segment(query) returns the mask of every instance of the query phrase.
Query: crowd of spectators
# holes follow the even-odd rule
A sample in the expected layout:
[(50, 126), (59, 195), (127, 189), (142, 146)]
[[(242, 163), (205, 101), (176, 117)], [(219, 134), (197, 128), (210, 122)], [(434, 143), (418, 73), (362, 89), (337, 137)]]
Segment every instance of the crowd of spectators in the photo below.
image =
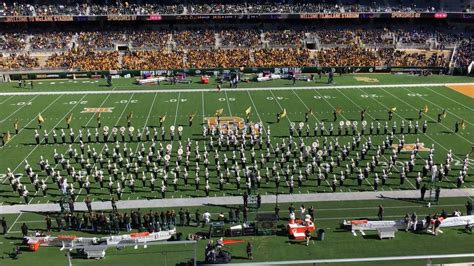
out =
[(470, 63), (474, 61), (474, 38), (471, 37), (470, 39), (464, 39), (460, 44), (457, 49), (455, 61), (455, 64), (458, 66), (465, 67), (469, 66)]
[(411, 52), (404, 50), (396, 50), (393, 56), (393, 62), (387, 62), (388, 65), (397, 66), (406, 66), (423, 67), (427, 67), (448, 66), (449, 60), (446, 55), (441, 52)]
[(0, 35), (0, 50), (9, 51), (16, 51), (24, 49), (26, 45), (27, 39), (27, 34), (23, 33), (4, 33)]
[(180, 51), (167, 52), (159, 50), (153, 50), (155, 51), (148, 50), (150, 51), (140, 51), (128, 52), (123, 56), (122, 63), (122, 67), (125, 69), (164, 69), (183, 68), (185, 67), (184, 60), (184, 53)]
[(98, 52), (87, 50), (83, 50), (73, 49), (69, 51), (62, 53), (56, 53), (50, 56), (44, 65), (48, 68), (77, 69), (83, 71), (110, 70), (120, 69), (118, 58), (118, 52)]
[(134, 31), (127, 33), (127, 35), (132, 44), (134, 48), (144, 49), (163, 48), (168, 45), (169, 37), (170, 32), (163, 30), (157, 31), (145, 30), (143, 31)]
[(409, 44), (424, 44), (428, 41), (427, 40), (433, 37), (433, 33), (430, 31), (423, 30), (419, 29), (415, 30), (397, 30), (396, 32), (397, 40), (402, 43)]
[(114, 42), (120, 42), (127, 43), (128, 39), (126, 35), (123, 31), (108, 31), (104, 32), (94, 31), (89, 32), (80, 32), (78, 37), (79, 43), (82, 46), (89, 47), (93, 49), (102, 48), (109, 48), (109, 49), (114, 47)]
[(292, 48), (288, 49), (278, 49), (274, 48), (272, 49), (266, 49), (256, 50), (254, 53), (254, 66), (264, 67), (285, 66), (311, 66), (312, 62), (309, 51), (305, 49), (296, 49)]
[(179, 30), (174, 32), (173, 37), (176, 44), (177, 48), (181, 49), (182, 48), (211, 48), (215, 46), (215, 35), (214, 31), (205, 29), (205, 30), (196, 29), (192, 30)]
[(161, 5), (153, 3), (137, 4), (130, 4), (127, 2), (122, 3), (118, 2), (118, 4), (114, 5), (93, 5), (89, 7), (88, 14), (91, 15), (139, 15), (162, 14), (180, 14), (184, 13), (184, 6), (180, 4), (178, 5), (174, 4), (172, 5)]
[(353, 43), (354, 42), (354, 38), (353, 33), (351, 30), (320, 30), (313, 32), (319, 39), (322, 45), (348, 45)]
[(301, 47), (303, 43), (301, 42), (303, 41), (305, 36), (305, 32), (300, 30), (271, 30), (265, 32), (265, 40), (268, 41), (269, 45), (272, 47)]
[(2, 53), (1, 55), (0, 53), (0, 69), (6, 70), (19, 69), (29, 69), (39, 67), (39, 59), (35, 57), (32, 57), (28, 54), (11, 54), (7, 57), (3, 57)]
[(377, 65), (375, 66), (383, 65), (383, 61), (379, 56), (377, 49), (363, 48), (359, 46), (355, 45), (351, 45), (344, 47), (338, 47), (326, 49), (322, 49), (316, 53), (316, 58), (319, 66), (368, 66)]
[(67, 47), (70, 42), (72, 38), (73, 33), (59, 32), (50, 32), (46, 33), (42, 33), (34, 34), (30, 40), (32, 50), (61, 50)]
[(360, 47), (362, 46), (352, 45), (353, 46), (342, 47), (338, 47), (327, 49), (322, 49), (316, 53), (317, 64), (321, 66), (381, 66), (385, 65), (398, 67), (403, 66), (424, 67), (447, 66), (449, 62), (448, 56), (444, 53), (439, 51), (431, 52), (427, 51), (421, 52), (418, 50), (397, 50), (394, 48), (381, 48), (377, 49)]
[(240, 48), (241, 47), (256, 47), (261, 45), (260, 31), (255, 29), (222, 29), (219, 33), (221, 40), (221, 46), (224, 47)]
[[(394, 1), (390, 3), (385, 0), (383, 4), (375, 2), (369, 5), (362, 5), (351, 2), (329, 4), (324, 1), (293, 1), (292, 3), (251, 1), (242, 2), (234, 1), (219, 1), (219, 3), (192, 1), (184, 3), (177, 1), (164, 1), (159, 4), (148, 1), (139, 1), (137, 4), (132, 1), (118, 1), (108, 4), (90, 4), (77, 2), (73, 4), (29, 4), (21, 2), (7, 2), (3, 2), (0, 6), (0, 16), (34, 16), (57, 15), (141, 15), (164, 14), (245, 14), (252, 13), (256, 14), (269, 13), (306, 13), (310, 12), (331, 13), (354, 12), (383, 12), (410, 11), (435, 12), (437, 8), (429, 5), (417, 6), (412, 3), (403, 3)], [(462, 11), (461, 5), (456, 11)]]
[(188, 51), (187, 58), (187, 66), (191, 68), (200, 68), (209, 67), (213, 68), (216, 67), (221, 68), (236, 67), (240, 67), (251, 66), (252, 64), (250, 57), (250, 53), (249, 49), (225, 49), (223, 50), (218, 50), (214, 51), (210, 50), (192, 50)]
[(356, 29), (352, 30), (348, 29), (342, 30), (319, 30), (309, 33), (317, 36), (322, 44), (326, 46), (343, 46), (361, 44), (372, 46), (389, 45), (394, 45), (394, 33), (387, 29)]
[[(317, 30), (285, 27), (289, 30), (276, 30), (242, 29), (223, 28), (219, 30), (208, 28), (197, 29), (189, 28), (185, 30), (151, 29), (134, 30), (124, 29), (117, 31), (91, 31), (74, 33), (68, 32), (31, 33), (31, 39), (27, 33), (5, 33), (0, 36), (0, 48), (5, 53), (3, 67), (26, 68), (37, 67), (39, 63), (29, 55), (19, 56), (19, 54), (48, 50), (54, 52), (40, 66), (48, 68), (92, 70), (105, 69), (195, 68), (216, 67), (228, 67), (316, 66), (380, 66), (384, 65), (397, 66), (448, 66), (450, 54), (443, 50), (445, 45), (455, 40), (458, 45), (460, 39), (464, 38), (455, 55), (455, 65), (467, 66), (472, 60), (472, 40), (464, 37), (465, 33), (433, 31), (418, 29), (392, 31), (386, 28), (371, 29), (349, 28), (342, 30), (321, 29)], [(437, 41), (438, 45), (434, 51), (407, 50), (397, 49), (395, 40), (408, 43), (428, 43), (429, 39)], [(304, 41), (313, 39), (315, 34), (323, 47), (311, 52), (304, 48)], [(130, 45), (131, 51), (126, 53), (122, 58), (117, 51), (113, 52), (116, 44)], [(17, 54), (10, 58), (7, 53)], [(27, 43), (31, 50), (25, 50)], [(10, 59), (12, 63), (4, 63)]]

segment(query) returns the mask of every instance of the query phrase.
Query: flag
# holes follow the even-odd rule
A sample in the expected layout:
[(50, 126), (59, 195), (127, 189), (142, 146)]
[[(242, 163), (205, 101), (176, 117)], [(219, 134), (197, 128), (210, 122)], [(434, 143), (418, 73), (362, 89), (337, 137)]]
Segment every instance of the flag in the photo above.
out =
[(397, 109), (397, 107), (394, 107), (390, 109), (390, 111), (395, 112)]
[(9, 131), (8, 130), (6, 134), (5, 132), (4, 143), (5, 143), (9, 142), (11, 139), (11, 135)]
[(44, 119), (41, 114), (42, 113), (39, 113), (37, 119), (39, 124), (45, 123), (44, 122), (45, 120)]
[(216, 109), (215, 116), (221, 116), (223, 113), (224, 109), (222, 108), (217, 110)]
[(443, 118), (446, 118), (447, 113), (445, 108), (444, 110), (443, 108), (443, 110), (442, 114)]
[(198, 112), (195, 112), (189, 115), (189, 120), (192, 121), (197, 113)]
[(464, 129), (466, 128), (465, 121), (463, 120), (461, 120), (460, 125), (461, 128)]
[(423, 109), (423, 112), (426, 113), (429, 111), (428, 105), (425, 105)]
[(245, 111), (245, 115), (248, 116), (249, 116), (249, 115), (251, 112), (252, 107), (248, 107)]
[(286, 113), (286, 108), (284, 109), (283, 110), (280, 114), (280, 118), (282, 118), (286, 116), (287, 112)]
[(163, 123), (166, 119), (166, 113), (164, 116), (160, 117), (160, 123)]
[(72, 121), (73, 115), (71, 112), (67, 117), (66, 119), (66, 123), (69, 125)]
[(335, 110), (337, 114), (343, 113), (341, 112), (343, 111), (341, 107), (336, 107), (336, 110)]

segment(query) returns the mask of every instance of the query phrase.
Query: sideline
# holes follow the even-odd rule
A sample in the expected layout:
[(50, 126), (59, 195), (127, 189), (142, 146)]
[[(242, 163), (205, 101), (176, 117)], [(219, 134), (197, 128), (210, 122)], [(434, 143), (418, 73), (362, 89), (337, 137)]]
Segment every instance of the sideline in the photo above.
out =
[[(420, 191), (416, 190), (403, 190), (399, 191), (379, 191), (353, 192), (321, 193), (283, 194), (278, 195), (278, 203), (293, 203), (339, 201), (378, 200), (390, 199), (411, 200), (417, 200), (420, 196)], [(117, 209), (151, 208), (178, 207), (204, 206), (207, 205), (221, 205), (225, 204), (230, 205), (242, 204), (242, 196), (226, 196), (224, 197), (177, 198), (156, 199), (148, 200), (123, 200), (117, 202)], [(5, 214), (10, 214), (26, 212), (60, 212), (60, 205), (56, 203), (48, 203), (50, 204), (12, 205), (6, 205), (0, 206), (0, 213)], [(474, 197), (474, 188), (465, 188), (463, 189), (447, 189), (443, 190), (440, 196), (441, 198), (450, 197)], [(110, 201), (95, 201), (91, 203), (94, 210), (107, 210), (112, 209)], [(262, 195), (262, 204), (276, 203), (276, 195)], [(87, 208), (84, 202), (77, 202), (75, 205), (75, 210), (86, 212)]]
[[(405, 88), (428, 87), (446, 87), (460, 85), (474, 85), (474, 83), (423, 83), (421, 84), (398, 84), (376, 85), (352, 85), (330, 86), (314, 86), (294, 87), (290, 86), (282, 87), (266, 87), (244, 88), (230, 88), (222, 89), (225, 91), (239, 92), (254, 91), (266, 91), (305, 90), (328, 89), (346, 89), (377, 88)], [(135, 93), (139, 94), (144, 93), (167, 93), (190, 92), (216, 92), (215, 88), (199, 89), (150, 89), (146, 90), (142, 89), (130, 90), (103, 90), (99, 91), (89, 90), (67, 91), (59, 91), (17, 92), (4, 92), (0, 93), (0, 96), (8, 96), (53, 95), (57, 95), (94, 94), (126, 94)]]

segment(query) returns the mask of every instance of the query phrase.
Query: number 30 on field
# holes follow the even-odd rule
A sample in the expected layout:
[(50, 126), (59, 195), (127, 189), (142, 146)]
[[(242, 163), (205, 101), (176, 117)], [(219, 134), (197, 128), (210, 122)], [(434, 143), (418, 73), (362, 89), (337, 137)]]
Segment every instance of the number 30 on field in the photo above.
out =
[(12, 104), (18, 106), (32, 105), (32, 102), (19, 102), (15, 104)]

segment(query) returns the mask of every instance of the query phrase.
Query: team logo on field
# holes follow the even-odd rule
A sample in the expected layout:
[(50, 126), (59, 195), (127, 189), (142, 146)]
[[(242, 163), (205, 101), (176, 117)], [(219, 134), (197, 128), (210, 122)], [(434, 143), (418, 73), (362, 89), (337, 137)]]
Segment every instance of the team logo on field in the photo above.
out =
[[(416, 145), (417, 144), (404, 144), (401, 150), (401, 152), (410, 152), (414, 150)], [(424, 147), (424, 143), (419, 143), (418, 146), (418, 151), (429, 151), (429, 148)], [(397, 149), (398, 147), (398, 145), (396, 144), (392, 144), (392, 149)]]
[(111, 113), (113, 108), (114, 107), (107, 107), (105, 108), (84, 108), (84, 110), (80, 113)]
[[(233, 116), (231, 117), (219, 117), (219, 119), (216, 117), (208, 117), (206, 118), (208, 127), (216, 127), (219, 123), (219, 126), (224, 134), (227, 134), (227, 130), (230, 130), (243, 129), (245, 125), (245, 123), (244, 119), (240, 117)], [(253, 132), (257, 132), (255, 133), (258, 134), (258, 130), (255, 126), (255, 124), (251, 123), (250, 126), (251, 127)]]
[(379, 82), (379, 80), (375, 78), (365, 77), (354, 77), (354, 79), (361, 82), (374, 83)]

